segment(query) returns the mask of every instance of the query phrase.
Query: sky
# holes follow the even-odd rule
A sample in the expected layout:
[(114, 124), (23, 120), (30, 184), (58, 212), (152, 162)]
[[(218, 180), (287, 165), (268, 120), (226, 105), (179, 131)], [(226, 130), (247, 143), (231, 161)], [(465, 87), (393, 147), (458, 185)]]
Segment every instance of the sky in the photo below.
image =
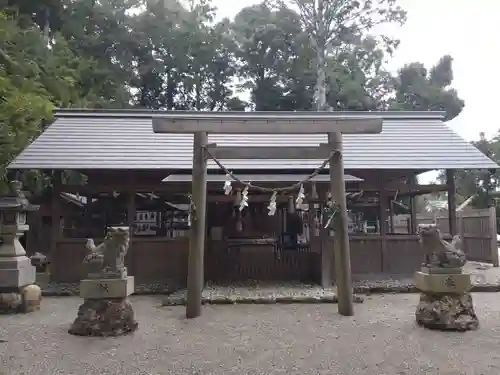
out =
[[(399, 4), (408, 12), (408, 20), (405, 25), (386, 28), (382, 31), (398, 38), (401, 42), (399, 49), (388, 62), (388, 68), (395, 73), (398, 68), (409, 62), (420, 61), (430, 68), (442, 55), (449, 54), (454, 58), (454, 78), (453, 86), (465, 102), (465, 107), (462, 113), (447, 124), (465, 139), (470, 140), (478, 139), (480, 131), (492, 136), (500, 127), (500, 121), (496, 121), (496, 94), (500, 84), (500, 75), (496, 75), (496, 69), (499, 65), (500, 51), (500, 43), (496, 36), (500, 34), (500, 0), (398, 0)], [(213, 0), (218, 9), (218, 17), (234, 17), (243, 7), (260, 3), (262, 0)]]

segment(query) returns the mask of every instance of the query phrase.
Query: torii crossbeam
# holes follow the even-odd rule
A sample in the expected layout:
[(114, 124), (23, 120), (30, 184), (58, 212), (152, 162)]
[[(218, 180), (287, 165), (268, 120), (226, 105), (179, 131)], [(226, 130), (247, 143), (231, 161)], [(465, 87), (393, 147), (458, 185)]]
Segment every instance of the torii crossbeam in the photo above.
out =
[[(193, 150), (192, 191), (192, 200), (196, 208), (196, 214), (192, 219), (188, 266), (186, 318), (194, 318), (201, 315), (202, 293), (204, 282), (204, 259), (207, 181), (207, 156), (204, 148), (209, 148), (213, 155), (221, 159), (325, 159), (335, 150), (342, 151), (342, 134), (373, 134), (382, 132), (382, 118), (375, 116), (344, 114), (340, 112), (195, 112), (175, 111), (153, 116), (153, 129), (155, 133), (194, 133)], [(341, 315), (350, 316), (354, 314), (347, 213), (343, 161), (342, 157), (331, 156), (330, 162), (330, 190), (334, 201), (338, 204), (340, 211), (336, 221), (334, 248), (336, 278), (338, 297), (338, 310)], [(324, 133), (328, 134), (328, 144), (310, 147), (218, 147), (214, 144), (208, 144), (208, 133), (239, 134), (315, 134)], [(323, 267), (331, 267), (329, 263)]]

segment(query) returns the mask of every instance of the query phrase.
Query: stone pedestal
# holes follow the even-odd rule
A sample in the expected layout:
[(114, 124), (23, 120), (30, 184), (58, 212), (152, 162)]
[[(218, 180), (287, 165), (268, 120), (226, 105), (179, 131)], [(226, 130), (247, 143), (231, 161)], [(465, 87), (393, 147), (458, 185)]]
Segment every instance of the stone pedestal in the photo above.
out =
[[(40, 308), (41, 298), (41, 289), (35, 284), (35, 267), (32, 266), (29, 258), (24, 255), (19, 255), (5, 254), (0, 246), (0, 313), (25, 313), (35, 311)], [(18, 253), (24, 253), (24, 248), (17, 249)]]
[(88, 336), (119, 336), (134, 332), (138, 328), (138, 324), (135, 319), (133, 308), (127, 297), (134, 292), (134, 276), (126, 276), (128, 277), (114, 279), (106, 278), (85, 279), (80, 282), (80, 296), (84, 298), (84, 302), (79, 308), (77, 317), (71, 326), (68, 332), (73, 335)]
[(421, 291), (419, 303), (416, 312), (416, 320), (419, 325), (431, 329), (461, 331), (476, 330), (479, 326), (479, 322), (474, 310), (473, 305), (472, 297), (470, 293), (471, 285), (471, 279), (470, 274), (464, 274), (460, 268), (431, 268), (423, 267), (421, 271), (416, 273), (416, 287)]

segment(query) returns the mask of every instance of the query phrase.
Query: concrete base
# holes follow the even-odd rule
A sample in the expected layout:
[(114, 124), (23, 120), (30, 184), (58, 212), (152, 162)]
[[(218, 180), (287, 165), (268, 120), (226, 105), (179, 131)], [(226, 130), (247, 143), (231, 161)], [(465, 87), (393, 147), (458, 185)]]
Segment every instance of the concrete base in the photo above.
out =
[(99, 279), (85, 279), (80, 282), (80, 296), (85, 299), (102, 299), (125, 298), (132, 294), (135, 288), (133, 275), (122, 279), (111, 279), (107, 278)]
[(0, 293), (0, 313), (4, 314), (27, 313), (36, 311), (40, 309), (42, 294), (40, 287), (33, 284), (22, 287), (18, 292)]
[(32, 266), (30, 259), (25, 256), (20, 256), (18, 257), (0, 257), (0, 289), (18, 288), (35, 283), (35, 278), (36, 270), (34, 266)]
[(134, 317), (134, 313), (131, 303), (125, 298), (120, 299), (94, 299), (86, 300), (79, 308), (77, 317), (67, 332), (73, 335), (84, 336), (122, 336), (133, 332), (137, 330), (138, 324)]

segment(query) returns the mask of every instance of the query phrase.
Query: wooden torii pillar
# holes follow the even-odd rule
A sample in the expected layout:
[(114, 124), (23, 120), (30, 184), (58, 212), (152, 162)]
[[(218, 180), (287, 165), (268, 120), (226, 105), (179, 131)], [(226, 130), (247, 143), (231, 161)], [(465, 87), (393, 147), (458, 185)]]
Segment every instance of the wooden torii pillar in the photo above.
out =
[[(330, 112), (189, 112), (175, 111), (153, 116), (153, 129), (155, 133), (193, 133), (192, 201), (196, 210), (192, 218), (188, 268), (186, 318), (194, 318), (201, 315), (202, 293), (204, 282), (204, 259), (207, 180), (207, 156), (204, 148), (209, 148), (211, 153), (219, 160), (238, 159), (307, 159), (324, 160), (330, 156), (333, 150), (342, 151), (342, 134), (373, 134), (382, 132), (382, 119), (374, 115), (355, 115)], [(353, 298), (348, 230), (343, 162), (342, 158), (334, 155), (330, 160), (330, 189), (333, 199), (340, 207), (340, 213), (336, 220), (334, 252), (338, 298), (338, 310), (341, 315), (353, 316)], [(328, 134), (328, 143), (310, 147), (242, 147), (220, 146), (208, 143), (207, 133), (221, 134)]]

